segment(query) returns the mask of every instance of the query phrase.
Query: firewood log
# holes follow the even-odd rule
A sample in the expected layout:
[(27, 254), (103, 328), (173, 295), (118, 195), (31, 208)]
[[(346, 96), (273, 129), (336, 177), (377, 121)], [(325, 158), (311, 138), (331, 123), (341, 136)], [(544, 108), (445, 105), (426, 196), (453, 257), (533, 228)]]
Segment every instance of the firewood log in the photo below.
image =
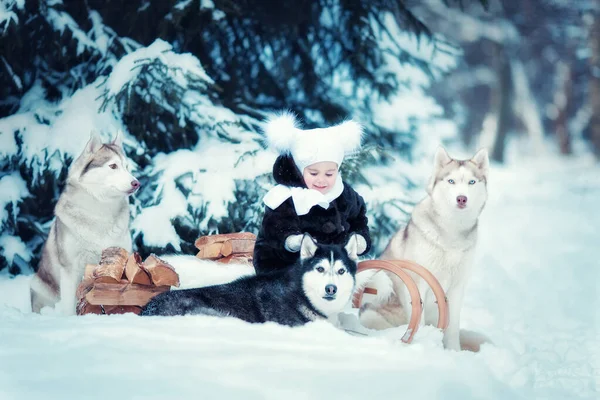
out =
[(85, 298), (82, 298), (78, 303), (76, 309), (76, 314), (78, 315), (93, 314), (102, 314), (102, 306), (100, 305), (93, 305), (88, 302)]
[(127, 280), (131, 283), (146, 285), (150, 285), (152, 284), (149, 273), (146, 270), (142, 262), (141, 256), (137, 252), (133, 252), (129, 257), (126, 264), (125, 271), (125, 276)]
[(97, 269), (98, 265), (99, 264), (86, 264), (84, 272), (84, 275), (83, 280), (89, 279), (93, 279), (93, 273), (96, 267)]
[(114, 283), (118, 283), (121, 279), (123, 275), (129, 254), (126, 250), (118, 247), (110, 247), (103, 250), (102, 253), (99, 265), (93, 272), (93, 277), (97, 282)]
[(92, 289), (94, 283), (94, 279), (93, 278), (89, 278), (87, 279), (83, 279), (82, 281), (78, 286), (76, 292), (76, 298), (79, 300), (83, 299), (88, 292)]
[(92, 289), (86, 294), (85, 298), (90, 304), (107, 306), (114, 305), (123, 305), (142, 306), (146, 305), (151, 298), (159, 294), (170, 290), (170, 286), (152, 286), (133, 284), (123, 279), (120, 283), (106, 283), (95, 281)]
[(180, 284), (178, 275), (172, 266), (159, 258), (154, 254), (147, 257), (143, 264), (150, 276), (152, 283), (157, 286), (172, 286), (179, 287)]
[(86, 264), (82, 280), (78, 286), (76, 292), (76, 296), (78, 300), (81, 300), (91, 289), (93, 285), (94, 280), (93, 276), (94, 270), (99, 266), (96, 264)]
[(214, 242), (216, 243), (211, 243), (201, 246), (199, 251), (196, 256), (202, 259), (217, 259), (222, 257), (221, 251), (223, 244), (222, 242)]
[(230, 239), (222, 243), (221, 254), (226, 257), (232, 254), (237, 254), (248, 253), (252, 254), (254, 249), (255, 240), (247, 239)]
[(142, 307), (138, 306), (124, 305), (126, 306), (117, 305), (107, 306), (90, 304), (87, 300), (83, 299), (77, 304), (77, 315), (96, 314), (100, 315), (105, 314), (107, 315), (116, 314), (133, 313), (138, 315), (141, 313)]
[(252, 264), (253, 255), (250, 253), (243, 253), (241, 254), (232, 254), (226, 257), (221, 258), (217, 260), (215, 262), (227, 264), (232, 263)]
[(204, 246), (213, 243), (223, 242), (230, 239), (237, 239), (256, 240), (256, 236), (252, 233), (248, 232), (235, 232), (237, 233), (219, 234), (211, 235), (199, 237), (195, 242), (196, 248), (200, 249)]

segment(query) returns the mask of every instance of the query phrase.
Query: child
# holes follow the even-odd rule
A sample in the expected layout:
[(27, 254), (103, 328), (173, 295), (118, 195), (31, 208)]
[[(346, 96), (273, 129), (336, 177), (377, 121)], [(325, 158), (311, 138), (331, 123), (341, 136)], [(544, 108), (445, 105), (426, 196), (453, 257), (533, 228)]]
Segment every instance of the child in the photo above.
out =
[(299, 258), (299, 251), (303, 233), (309, 233), (318, 243), (331, 244), (345, 244), (351, 233), (358, 233), (358, 255), (366, 254), (371, 246), (364, 201), (350, 186), (343, 182), (338, 172), (345, 154), (360, 147), (362, 129), (359, 124), (349, 121), (330, 128), (306, 130), (299, 129), (293, 115), (286, 113), (267, 121), (265, 131), (270, 146), (280, 153), (273, 167), (273, 176), (278, 185), (271, 189), (263, 200), (266, 206), (261, 229), (258, 234), (254, 251), (254, 266), (258, 275), (290, 266)]

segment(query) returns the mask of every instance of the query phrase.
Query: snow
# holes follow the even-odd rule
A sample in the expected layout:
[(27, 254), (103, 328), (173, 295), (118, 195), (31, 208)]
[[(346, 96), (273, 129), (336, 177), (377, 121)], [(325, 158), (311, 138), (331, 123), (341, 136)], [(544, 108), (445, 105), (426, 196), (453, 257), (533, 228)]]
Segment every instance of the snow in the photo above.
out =
[[(97, 131), (105, 142), (113, 138), (118, 129), (125, 132), (125, 145), (138, 149), (138, 154), (143, 154), (146, 146), (140, 145), (140, 139), (132, 136), (123, 124), (121, 113), (115, 101), (109, 101), (106, 109), (102, 108), (103, 102), (124, 88), (131, 87), (138, 77), (140, 62), (160, 61), (168, 71), (170, 82), (182, 89), (182, 104), (173, 104), (160, 94), (156, 99), (169, 113), (176, 114), (182, 126), (192, 124), (200, 139), (197, 143), (190, 144), (191, 149), (172, 152), (168, 154), (152, 154), (153, 163), (141, 171), (134, 169), (134, 174), (141, 178), (152, 177), (152, 187), (145, 187), (136, 195), (137, 207), (133, 212), (134, 220), (132, 226), (136, 235), (144, 234), (144, 244), (158, 247), (172, 245), (174, 249), (179, 249), (181, 239), (173, 227), (172, 220), (177, 217), (184, 217), (190, 220), (203, 212), (199, 229), (207, 231), (209, 222), (229, 216), (228, 202), (235, 201), (234, 190), (238, 180), (251, 180), (270, 171), (275, 156), (261, 149), (262, 136), (244, 127), (256, 126), (256, 119), (237, 115), (229, 109), (218, 104), (203, 90), (199, 89), (200, 81), (210, 85), (212, 81), (206, 74), (198, 59), (190, 54), (175, 54), (167, 42), (157, 40), (150, 46), (138, 49), (116, 61), (113, 69), (107, 77), (100, 77), (94, 82), (72, 93), (67, 93), (59, 102), (50, 102), (40, 81), (36, 82), (22, 98), (18, 112), (0, 120), (0, 156), (18, 158), (32, 170), (31, 181), (36, 185), (46, 170), (58, 177), (68, 159), (74, 159), (80, 154), (92, 131)], [(101, 48), (108, 37), (98, 14), (92, 12), (90, 16), (93, 28), (90, 34)], [(1, 223), (6, 219), (5, 210), (0, 209)], [(181, 191), (180, 183), (185, 186), (185, 193)], [(0, 194), (0, 206), (5, 197)], [(12, 199), (13, 204), (21, 199)]]
[(30, 195), (25, 182), (18, 173), (13, 173), (11, 174), (0, 177), (0, 226), (2, 226), (9, 216), (6, 209), (7, 204), (12, 204), (13, 210), (13, 214), (15, 218), (18, 213), (18, 202), (24, 197)]
[[(69, 317), (30, 314), (28, 300), (28, 276), (0, 276), (0, 394), (3, 399), (64, 398), (78, 392), (88, 398), (186, 398), (303, 399), (332, 397), (346, 399), (382, 398), (457, 399), (555, 399), (596, 398), (599, 387), (600, 358), (598, 284), (600, 280), (597, 227), (600, 223), (597, 200), (600, 195), (600, 167), (587, 157), (560, 159), (555, 155), (532, 159), (516, 157), (517, 149), (511, 146), (508, 166), (492, 165), (488, 203), (482, 215), (475, 271), (468, 289), (462, 315), (462, 328), (488, 336), (494, 344), (484, 344), (480, 353), (445, 351), (441, 346), (441, 333), (433, 327), (420, 327), (413, 344), (405, 345), (396, 340), (405, 332), (402, 327), (368, 337), (349, 334), (322, 320), (296, 329), (273, 324), (253, 325), (236, 320), (197, 316), (166, 318), (141, 318), (133, 315)], [(216, 265), (187, 256), (173, 256), (168, 259), (177, 269), (184, 287), (221, 283), (252, 271), (241, 265)], [(343, 319), (351, 321), (354, 315), (348, 310)]]
[(51, 7), (56, 5), (61, 6), (63, 1), (57, 0), (51, 3), (49, 3), (45, 13), (48, 22), (52, 24), (53, 28), (63, 34), (67, 30), (71, 31), (73, 37), (77, 43), (77, 55), (82, 54), (86, 48), (96, 48), (96, 44), (92, 41), (67, 12), (64, 12)]
[(0, 238), (0, 248), (3, 248), (3, 254), (7, 260), (8, 264), (12, 264), (15, 255), (19, 255), (24, 261), (31, 261), (31, 256), (30, 252), (25, 243), (18, 237), (7, 235), (2, 235)]
[(172, 45), (165, 41), (157, 38), (150, 46), (139, 49), (122, 57), (114, 68), (106, 84), (109, 96), (117, 95), (124, 87), (135, 81), (136, 78), (140, 71), (139, 64), (142, 62), (147, 62), (158, 58), (165, 66), (170, 67), (168, 74), (175, 82), (183, 88), (187, 88), (187, 79), (184, 74), (190, 73), (205, 82), (214, 82), (207, 74), (197, 58), (189, 53), (183, 54), (179, 54), (172, 52)]
[(15, 7), (21, 10), (24, 8), (24, 4), (25, 0), (0, 0), (0, 29), (3, 25), (3, 35), (10, 25), (11, 21), (16, 24), (20, 21), (17, 15), (14, 11)]
[[(456, 54), (459, 52), (441, 40), (432, 41), (424, 37), (418, 37), (413, 33), (403, 30), (398, 24), (395, 16), (389, 12), (385, 12), (379, 20), (371, 22), (378, 33), (382, 46), (394, 52), (400, 51), (409, 53), (413, 57), (428, 63), (432, 67), (445, 71), (455, 67), (457, 62)], [(401, 66), (413, 71), (413, 78), (411, 82), (419, 84), (426, 84), (429, 80), (423, 71), (416, 67), (411, 65)], [(415, 74), (418, 78), (419, 74), (423, 75), (421, 79), (414, 79)], [(400, 64), (398, 60), (394, 60), (394, 64)], [(392, 59), (388, 56), (388, 63)]]
[[(165, 247), (170, 243), (176, 250), (180, 249), (180, 239), (172, 225), (172, 220), (177, 217), (187, 215), (189, 206), (199, 209), (205, 207), (207, 216), (214, 218), (223, 218), (229, 214), (227, 204), (234, 201), (235, 180), (252, 179), (271, 170), (276, 155), (262, 150), (255, 156), (239, 159), (246, 152), (257, 151), (260, 147), (257, 142), (247, 140), (238, 145), (234, 145), (212, 138), (206, 138), (201, 140), (193, 151), (183, 149), (166, 154), (162, 153), (154, 157), (153, 163), (155, 170), (161, 172), (151, 176), (155, 186), (154, 195), (155, 205), (144, 208), (135, 218), (132, 225), (135, 234), (144, 233), (144, 244)], [(208, 217), (198, 227), (202, 233), (207, 230)], [(177, 185), (183, 184), (189, 192), (184, 195)], [(235, 135), (235, 130), (229, 130), (230, 135)], [(253, 133), (245, 132), (246, 138)]]
[[(14, 73), (10, 65), (4, 56), (1, 56), (2, 59), (4, 67), (7, 71), (8, 75), (13, 79), (13, 82), (18, 90), (22, 91), (23, 87), (22, 82), (18, 75)], [(0, 21), (1, 19), (3, 17), (0, 17)]]

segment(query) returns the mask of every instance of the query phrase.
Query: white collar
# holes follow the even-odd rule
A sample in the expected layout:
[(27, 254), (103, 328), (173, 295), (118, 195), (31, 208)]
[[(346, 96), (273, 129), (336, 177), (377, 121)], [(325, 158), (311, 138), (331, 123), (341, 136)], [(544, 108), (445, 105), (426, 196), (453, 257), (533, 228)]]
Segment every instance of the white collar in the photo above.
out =
[(330, 203), (342, 194), (344, 186), (341, 178), (339, 174), (331, 190), (325, 194), (313, 189), (286, 186), (281, 184), (274, 187), (266, 194), (263, 200), (264, 204), (274, 210), (289, 198), (292, 197), (293, 202), (297, 215), (304, 215), (308, 213), (313, 206), (317, 205), (325, 209), (328, 209)]

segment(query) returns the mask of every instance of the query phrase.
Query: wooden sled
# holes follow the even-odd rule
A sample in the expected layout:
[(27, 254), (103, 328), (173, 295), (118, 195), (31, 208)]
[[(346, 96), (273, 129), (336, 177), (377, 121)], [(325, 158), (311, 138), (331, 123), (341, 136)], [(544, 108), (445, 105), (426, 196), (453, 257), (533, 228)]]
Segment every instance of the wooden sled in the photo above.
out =
[[(443, 331), (448, 327), (448, 307), (446, 295), (438, 281), (432, 273), (422, 266), (411, 261), (405, 260), (367, 260), (358, 263), (358, 272), (374, 269), (389, 271), (399, 277), (407, 287), (411, 298), (412, 313), (407, 330), (401, 340), (406, 343), (411, 343), (412, 340), (418, 329), (422, 313), (422, 300), (417, 286), (413, 279), (405, 270), (411, 271), (422, 277), (428, 284), (431, 288), (435, 296), (438, 307), (439, 315), (437, 327)], [(353, 297), (353, 308), (360, 308), (362, 298), (364, 293), (373, 294), (377, 294), (376, 289), (366, 287), (357, 289)]]

